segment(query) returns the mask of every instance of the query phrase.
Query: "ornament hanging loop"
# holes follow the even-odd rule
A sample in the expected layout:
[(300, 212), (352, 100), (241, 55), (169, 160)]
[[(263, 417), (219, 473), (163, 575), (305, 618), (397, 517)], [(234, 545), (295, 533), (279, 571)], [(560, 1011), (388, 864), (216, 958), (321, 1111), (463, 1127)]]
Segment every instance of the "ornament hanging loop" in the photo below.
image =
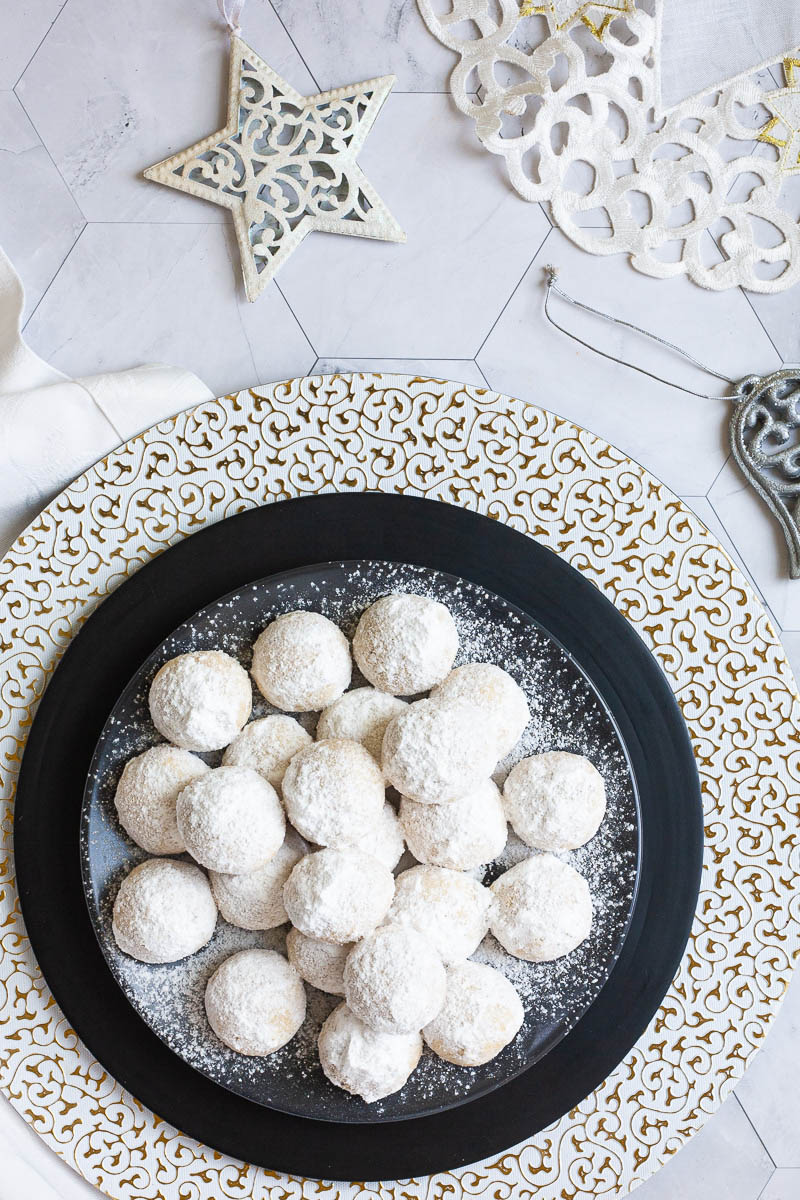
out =
[(217, 0), (220, 14), (227, 26), (231, 37), (237, 37), (241, 35), (241, 27), (240, 22), (245, 0)]

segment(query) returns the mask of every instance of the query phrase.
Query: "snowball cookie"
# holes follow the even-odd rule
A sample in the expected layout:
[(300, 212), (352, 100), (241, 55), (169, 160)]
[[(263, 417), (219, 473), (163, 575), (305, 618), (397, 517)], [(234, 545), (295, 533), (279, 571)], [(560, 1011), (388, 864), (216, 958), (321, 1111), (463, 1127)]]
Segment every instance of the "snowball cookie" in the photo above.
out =
[(280, 713), (251, 721), (233, 740), (224, 753), (222, 761), (224, 765), (248, 767), (258, 772), (279, 792), (286, 769), (293, 756), (301, 750), (312, 744), (313, 738), (294, 718)]
[(245, 767), (221, 766), (208, 772), (186, 786), (179, 794), (176, 807), (178, 828), (188, 851), (197, 862), (213, 871), (228, 874), (242, 874), (259, 869), (276, 855), (285, 837), (285, 816), (275, 789), (255, 771)]
[(598, 830), (606, 811), (605, 787), (601, 775), (587, 758), (567, 752), (548, 752), (524, 759), (511, 770), (504, 784), (503, 794), (507, 816), (518, 836), (530, 847), (555, 852), (579, 848), (591, 839)]
[(464, 871), (491, 861), (501, 853), (507, 842), (507, 824), (499, 790), (492, 780), (487, 779), (458, 799), (445, 804), (420, 804), (407, 798), (402, 798), (399, 812), (400, 822), (411, 853), (422, 863)]
[(289, 827), (283, 843), (273, 858), (262, 867), (244, 874), (224, 874), (210, 871), (210, 881), (215, 900), (223, 918), (231, 924), (249, 930), (261, 930), (272, 929), (285, 923), (288, 919), (283, 902), (283, 886), (295, 865), (309, 849), (296, 832)]
[(490, 966), (468, 961), (450, 967), (447, 972), (447, 991), (444, 1005), (437, 1016), (423, 1030), (424, 1040), (439, 1057), (459, 1066), (471, 1067), (483, 1065), (495, 1057), (516, 1035), (524, 1020), (524, 1008), (514, 987), (501, 972)]
[(495, 738), (486, 736), (486, 719), (481, 709), (464, 701), (438, 703), (428, 698), (411, 704), (389, 723), (384, 739), (382, 755), (382, 768), (387, 779), (401, 794), (421, 803), (443, 803), (465, 794), (491, 775), (497, 761)]
[(353, 640), (353, 654), (359, 668), (368, 681), (381, 691), (396, 695), (414, 695), (428, 690), (445, 678), (451, 668), (458, 649), (459, 639), (455, 624), (447, 608), (442, 604), (427, 597), (413, 594), (393, 594), (377, 600), (361, 615)]
[(182, 861), (161, 858), (148, 860), (135, 867), (122, 882), (114, 902), (112, 922), (113, 935), (120, 949), (137, 960), (151, 964), (174, 962), (194, 953), (207, 943), (214, 933), (217, 915), (216, 905), (206, 876), (195, 865)]
[(294, 611), (280, 616), (268, 625), (259, 636), (254, 647), (251, 673), (260, 691), (269, 702), (278, 708), (290, 712), (316, 711), (327, 707), (343, 693), (350, 683), (352, 667), (349, 645), (343, 633), (335, 624), (319, 613), (306, 611)]
[(405, 870), (395, 879), (395, 894), (387, 919), (406, 928), (413, 928), (423, 935), (437, 951), (443, 962), (452, 963), (465, 959), (473, 953), (489, 929), (491, 892), (471, 876), (441, 867), (422, 865)]
[(288, 916), (293, 925), (308, 936), (337, 943), (355, 942), (373, 930), (384, 918), (389, 909), (394, 891), (394, 876), (377, 858), (351, 847), (324, 849), (306, 856), (295, 866), (284, 887), (284, 902)]
[(181, 789), (192, 780), (207, 772), (209, 768), (204, 762), (187, 751), (167, 745), (158, 745), (133, 758), (125, 765), (116, 790), (114, 800), (119, 820), (126, 833), (149, 854), (181, 854), (185, 848), (183, 840), (178, 831), (176, 817), (176, 800)]
[(288, 958), (303, 979), (308, 983), (326, 993), (343, 996), (344, 992), (343, 970), (346, 959), (354, 943), (337, 944), (309, 937), (293, 927), (288, 933), (286, 941)]
[(375, 1031), (366, 1025), (343, 1002), (332, 1012), (323, 1025), (318, 1040), (320, 1064), (327, 1078), (335, 1085), (371, 1103), (400, 1090), (418, 1063), (422, 1050), (422, 1040), (418, 1032), (395, 1034)]
[(468, 700), (479, 706), (490, 719), (497, 732), (498, 758), (503, 758), (514, 748), (530, 719), (528, 703), (524, 692), (508, 672), (493, 663), (478, 662), (465, 664), (453, 670), (432, 692), (431, 698), (438, 700)]
[(220, 651), (200, 651), (184, 654), (170, 660), (161, 667), (155, 677), (149, 691), (149, 705), (151, 717), (158, 731), (168, 740), (181, 748), (203, 752), (220, 749), (228, 744), (248, 720), (252, 707), (252, 688), (246, 672), (234, 658)]
[(529, 961), (550, 961), (568, 954), (581, 944), (590, 933), (592, 922), (592, 906), (588, 883), (575, 869), (550, 854), (534, 855), (516, 865), (499, 877), (492, 886), (493, 902), (490, 931), (510, 954)]
[(339, 845), (351, 843), (379, 821), (385, 800), (385, 788), (382, 772), (370, 754), (360, 743), (343, 739), (331, 739), (312, 744), (293, 758), (285, 774), (283, 782), (283, 798), (289, 820), (303, 836), (320, 845)]
[(417, 1032), (437, 1015), (444, 1002), (446, 986), (445, 969), (436, 951), (429, 941), (414, 929), (391, 923), (375, 930), (356, 945), (347, 958), (344, 970), (345, 997), (352, 1012), (375, 1031), (398, 1034)]
[(396, 867), (405, 849), (405, 842), (401, 825), (397, 815), (391, 804), (386, 801), (375, 825), (359, 838), (347, 843), (376, 858), (391, 870)]
[(332, 738), (343, 738), (360, 742), (380, 764), (384, 733), (390, 720), (406, 707), (405, 701), (371, 687), (362, 687), (345, 693), (321, 714), (316, 731), (317, 740)]
[(222, 963), (208, 981), (205, 994), (205, 1007), (209, 1023), (217, 1036), (228, 1047), (241, 1054), (252, 1056), (266, 1056), (277, 1050), (291, 1039), (303, 1023), (306, 1011), (305, 986), (294, 968), (278, 952), (262, 949), (249, 949), (234, 954)]

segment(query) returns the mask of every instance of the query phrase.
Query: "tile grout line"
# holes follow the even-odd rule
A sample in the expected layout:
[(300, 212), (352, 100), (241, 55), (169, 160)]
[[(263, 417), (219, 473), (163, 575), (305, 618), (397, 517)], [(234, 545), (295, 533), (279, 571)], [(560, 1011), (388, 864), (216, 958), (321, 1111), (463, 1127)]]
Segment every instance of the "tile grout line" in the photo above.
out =
[(710, 500), (710, 493), (719, 478), (732, 457), (732, 453), (729, 451), (725, 458), (725, 459), (708, 488), (704, 496)]
[(530, 260), (527, 264), (523, 273), (502, 307), (502, 308), (475, 353), (474, 357), (476, 361), (489, 338), (504, 314), (507, 308), (518, 291), (528, 272), (544, 246), (553, 231), (553, 226), (546, 233), (539, 246)]
[(41, 145), (62, 182), (69, 196), (84, 222), (88, 223), (88, 219), (72, 190), (54, 159), (48, 147), (44, 141), (36, 125), (28, 112), (22, 99), (18, 94), (14, 88), (13, 93), (35, 132), (40, 145)]
[(65, 8), (68, 0), (62, 0), (60, 7), (44, 34), (35, 48), (31, 56), (23, 68), (15, 82), (12, 85), (10, 90), (14, 91), (24, 76), (53, 27), (61, 15)]
[(741, 1101), (734, 1091), (732, 1095), (741, 1110), (768, 1158), (774, 1169), (777, 1169), (777, 1165), (762, 1139), (757, 1129)]
[(308, 63), (304, 57), (278, 11), (275, 7), (273, 0), (269, 0), (269, 5), (291, 43), (301, 60), (319, 93), (323, 91), (318, 82)]
[(755, 1200), (760, 1200), (767, 1188), (771, 1182), (774, 1176), (777, 1171), (777, 1166), (770, 1175), (766, 1181), (763, 1187), (755, 1198)]
[(747, 290), (741, 284), (739, 288), (751, 312), (759, 324), (768, 340), (775, 351), (781, 364), (785, 363), (783, 356), (754, 306), (751, 301)]
[[(254, 357), (253, 349), (242, 319), (242, 307), (238, 295), (235, 295), (236, 310), (238, 323), (250, 355), (253, 372), (253, 378), (260, 382), (258, 378), (259, 374)], [(237, 282), (237, 293), (241, 283), (241, 265), (238, 259), (234, 260), (231, 250), (231, 236), (227, 228), (224, 240), (226, 255)]]
[(472, 359), (477, 369), (490, 391), (495, 389), (492, 389), (486, 376), (476, 359)]
[(285, 304), (315, 357), (315, 363), (320, 357), (316, 349), (311, 341), (305, 329), (280, 286), (277, 279), (274, 276), (273, 281), (275, 287)]
[(20, 328), (20, 333), (24, 335), (28, 325), (32, 319), (53, 285), (84, 234), (90, 223), (85, 222), (80, 232), (62, 260), (52, 278), (33, 309), (26, 319), (24, 325)]

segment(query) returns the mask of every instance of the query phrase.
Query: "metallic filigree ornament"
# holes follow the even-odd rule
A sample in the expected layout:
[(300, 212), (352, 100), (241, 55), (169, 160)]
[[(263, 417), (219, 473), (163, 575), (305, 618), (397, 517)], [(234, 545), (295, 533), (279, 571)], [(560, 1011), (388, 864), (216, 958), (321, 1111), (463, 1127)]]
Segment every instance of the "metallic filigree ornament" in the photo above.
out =
[(790, 577), (800, 579), (800, 411), (800, 366), (789, 366), (763, 377), (749, 376), (738, 384), (734, 397), (734, 409), (730, 423), (730, 438), (732, 453), (744, 475), (778, 520), (788, 547)]
[(357, 156), (396, 78), (391, 75), (305, 97), (283, 80), (235, 33), (231, 38), (231, 53), (228, 118), (225, 128), (144, 171), (144, 177), (221, 205), (232, 211), (239, 246), (247, 298), (254, 301), (294, 249), (312, 230), (402, 242), (406, 237), (357, 164)]

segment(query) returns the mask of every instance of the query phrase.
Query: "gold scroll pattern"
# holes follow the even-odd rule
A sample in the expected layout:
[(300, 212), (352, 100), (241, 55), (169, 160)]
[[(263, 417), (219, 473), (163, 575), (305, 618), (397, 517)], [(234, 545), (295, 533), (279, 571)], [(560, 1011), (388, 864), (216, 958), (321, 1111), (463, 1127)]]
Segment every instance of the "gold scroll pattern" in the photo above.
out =
[[(287, 1200), (291, 1198), (440, 1200), (541, 1195), (542, 1200), (579, 1200), (626, 1193), (676, 1151), (719, 1106), (761, 1043), (781, 1000), (798, 952), (800, 851), (796, 831), (800, 801), (800, 698), (780, 644), (744, 578), (693, 514), (649, 473), (601, 439), (534, 405), (464, 385), (408, 376), (355, 375), (296, 380), (221, 398), (155, 426), (110, 454), (51, 502), (23, 533), (0, 565), (2, 852), (0, 866), (0, 1087), (24, 1118), (73, 1168), (115, 1200)], [(274, 1174), (227, 1158), (169, 1127), (111, 1079), (73, 1034), (39, 973), (26, 938), (15, 889), (12, 855), (13, 795), (20, 757), (38, 698), (71, 637), (99, 601), (156, 554), (207, 524), (254, 506), (292, 496), (362, 489), (420, 495), (478, 510), (537, 538), (575, 566), (613, 601), (657, 657), (685, 715), (701, 775), (706, 833), (704, 876), (691, 938), (677, 977), (640, 1043), (596, 1091), (547, 1130), (488, 1162), (400, 1184), (326, 1183)]]

